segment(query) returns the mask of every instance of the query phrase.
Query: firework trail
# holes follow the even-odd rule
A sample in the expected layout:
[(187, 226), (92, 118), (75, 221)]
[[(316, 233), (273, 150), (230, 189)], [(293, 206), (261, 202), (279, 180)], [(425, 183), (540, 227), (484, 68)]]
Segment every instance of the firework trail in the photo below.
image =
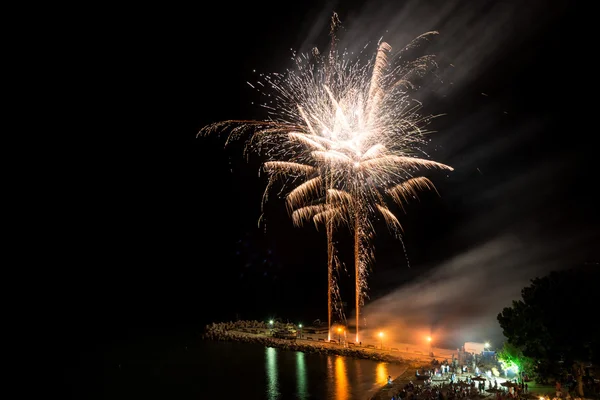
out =
[(264, 169), (269, 175), (263, 201), (268, 199), (270, 188), (280, 181), (294, 187), (287, 195), (286, 200), (294, 225), (301, 225), (309, 221), (326, 226), (328, 246), (328, 321), (331, 328), (332, 295), (338, 291), (334, 289), (333, 269), (339, 265), (332, 239), (334, 231), (342, 227), (350, 228), (354, 236), (355, 297), (356, 317), (356, 341), (359, 341), (359, 317), (367, 292), (367, 271), (374, 259), (373, 248), (370, 242), (374, 234), (373, 220), (381, 216), (392, 232), (401, 240), (401, 224), (385, 202), (389, 197), (401, 207), (423, 190), (435, 190), (433, 182), (417, 173), (423, 169), (440, 169), (453, 170), (450, 166), (430, 160), (421, 148), (426, 142), (427, 126), (433, 117), (420, 115), (421, 104), (411, 98), (410, 93), (418, 88), (418, 81), (436, 67), (433, 55), (426, 55), (410, 59), (406, 53), (438, 33), (430, 31), (418, 37), (393, 56), (390, 44), (379, 42), (375, 56), (363, 64), (359, 59), (351, 60), (347, 52), (338, 53), (335, 33), (340, 23), (334, 13), (331, 26), (332, 46), (326, 58), (315, 49), (311, 55), (295, 55), (296, 69), (282, 74), (261, 75), (262, 80), (252, 86), (271, 100), (261, 105), (268, 110), (269, 118), (264, 121), (225, 121), (205, 127), (200, 133), (228, 130), (228, 142), (250, 134), (245, 151), (265, 155)]

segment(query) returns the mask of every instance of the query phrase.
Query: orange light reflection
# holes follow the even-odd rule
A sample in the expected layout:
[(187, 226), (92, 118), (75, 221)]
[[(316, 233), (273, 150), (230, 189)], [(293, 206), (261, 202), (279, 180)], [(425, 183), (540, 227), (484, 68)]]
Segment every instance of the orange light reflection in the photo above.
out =
[(337, 357), (335, 363), (335, 378), (336, 392), (336, 400), (346, 400), (349, 398), (348, 385), (348, 381), (344, 361), (342, 357)]
[(381, 362), (377, 364), (376, 371), (376, 381), (378, 385), (383, 386), (387, 384), (387, 378), (389, 374), (388, 373), (387, 363)]

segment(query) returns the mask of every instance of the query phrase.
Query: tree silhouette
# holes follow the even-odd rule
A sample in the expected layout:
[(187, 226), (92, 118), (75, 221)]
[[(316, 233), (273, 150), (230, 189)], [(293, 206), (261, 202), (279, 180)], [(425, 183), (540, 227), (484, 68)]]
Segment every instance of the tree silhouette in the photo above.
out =
[(505, 308), (498, 316), (498, 320), (509, 343), (522, 349), (524, 355), (538, 361), (540, 367), (545, 366), (551, 369), (537, 373), (555, 371), (561, 366), (571, 368), (578, 382), (577, 389), (579, 396), (583, 396), (583, 373), (585, 366), (600, 360), (600, 325), (597, 320), (597, 307), (600, 302), (600, 291), (597, 285), (600, 277), (598, 265), (590, 264), (575, 268), (551, 273), (545, 277), (532, 279), (531, 285), (522, 290), (522, 300), (514, 301), (512, 307)]

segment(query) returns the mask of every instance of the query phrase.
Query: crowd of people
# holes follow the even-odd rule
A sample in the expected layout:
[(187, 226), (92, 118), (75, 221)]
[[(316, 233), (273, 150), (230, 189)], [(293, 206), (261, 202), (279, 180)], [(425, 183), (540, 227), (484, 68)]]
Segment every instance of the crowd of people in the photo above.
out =
[[(411, 381), (391, 397), (394, 400), (437, 400), (470, 399), (486, 397), (492, 397), (498, 400), (520, 399), (524, 393), (512, 390), (513, 386), (504, 387), (497, 384), (497, 382), (481, 381), (468, 377), (451, 379), (450, 377), (443, 381), (435, 380), (432, 376), (428, 376), (417, 384)], [(423, 374), (418, 376), (423, 378)], [(487, 385), (489, 388), (485, 389)]]
[[(555, 400), (582, 400), (577, 397), (572, 397), (569, 393), (563, 394), (559, 383), (557, 385), (555, 395), (546, 397), (530, 393), (527, 382), (519, 382), (508, 380), (499, 384), (497, 378), (487, 374), (480, 374), (477, 367), (477, 372), (473, 375), (469, 368), (465, 366), (456, 367), (446, 361), (440, 364), (434, 360), (432, 367), (425, 369), (418, 369), (415, 374), (415, 384), (412, 380), (392, 395), (391, 400), (455, 400), (488, 398), (495, 400), (517, 400), (532, 399)], [(387, 382), (390, 387), (392, 382)]]

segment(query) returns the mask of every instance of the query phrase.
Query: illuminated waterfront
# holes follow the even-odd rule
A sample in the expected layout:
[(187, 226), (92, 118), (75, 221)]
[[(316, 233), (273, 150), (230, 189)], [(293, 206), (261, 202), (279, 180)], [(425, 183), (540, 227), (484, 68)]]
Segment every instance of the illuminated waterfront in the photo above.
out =
[(105, 373), (113, 378), (111, 384), (106, 386), (106, 395), (111, 398), (164, 398), (168, 397), (187, 398), (197, 397), (210, 398), (221, 398), (239, 395), (245, 398), (284, 399), (366, 399), (385, 383), (388, 375), (396, 377), (405, 370), (404, 366), (375, 361), (349, 358), (334, 355), (308, 354), (244, 343), (200, 341), (194, 346), (189, 346), (158, 353), (149, 349), (127, 359), (115, 360), (109, 364)]

